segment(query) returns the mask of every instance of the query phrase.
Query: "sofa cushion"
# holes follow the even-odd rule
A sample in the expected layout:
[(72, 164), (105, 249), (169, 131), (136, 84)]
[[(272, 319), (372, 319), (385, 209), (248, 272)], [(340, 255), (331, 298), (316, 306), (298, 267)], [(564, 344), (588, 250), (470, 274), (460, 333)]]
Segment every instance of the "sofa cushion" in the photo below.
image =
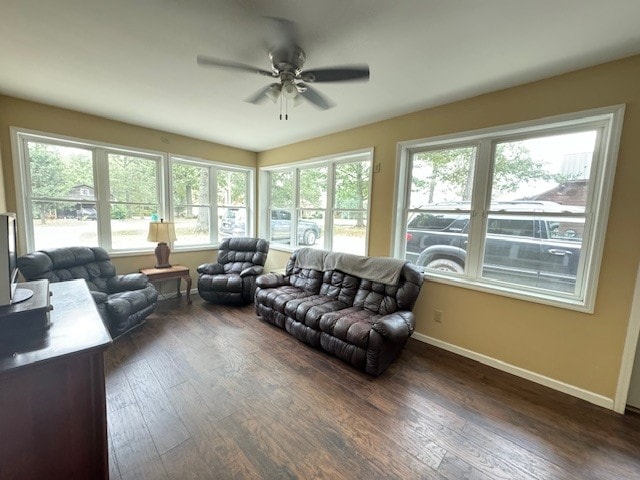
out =
[(204, 275), (199, 278), (198, 287), (207, 291), (232, 292), (242, 292), (243, 286), (243, 281), (239, 273), (234, 274)]
[(321, 331), (346, 342), (362, 348), (366, 348), (368, 344), (369, 334), (375, 321), (382, 316), (360, 307), (352, 307), (341, 310), (326, 313), (320, 318), (319, 327)]
[(310, 297), (312, 293), (293, 286), (288, 285), (275, 288), (261, 289), (256, 292), (256, 302), (280, 313), (284, 314), (285, 305), (290, 301), (296, 299)]
[(289, 300), (285, 305), (284, 312), (287, 316), (316, 330), (319, 330), (319, 322), (321, 317), (328, 312), (347, 308), (351, 306), (332, 297), (319, 294)]

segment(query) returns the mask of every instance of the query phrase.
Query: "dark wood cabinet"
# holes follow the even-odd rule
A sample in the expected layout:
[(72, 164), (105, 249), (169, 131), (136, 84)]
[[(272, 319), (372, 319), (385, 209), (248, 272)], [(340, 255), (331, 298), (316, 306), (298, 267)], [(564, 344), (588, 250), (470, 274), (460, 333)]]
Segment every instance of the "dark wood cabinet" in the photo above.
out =
[(84, 280), (50, 284), (52, 310), (49, 328), (32, 329), (17, 333), (0, 331), (0, 479), (107, 479), (109, 475), (104, 368), (103, 353), (111, 341)]

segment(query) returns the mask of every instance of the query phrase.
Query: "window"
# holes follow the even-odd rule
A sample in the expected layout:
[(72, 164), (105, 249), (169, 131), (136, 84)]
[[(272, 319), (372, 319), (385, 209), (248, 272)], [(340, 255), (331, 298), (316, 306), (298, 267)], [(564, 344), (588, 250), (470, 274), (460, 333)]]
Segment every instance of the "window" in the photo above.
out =
[(251, 181), (250, 171), (246, 169), (234, 169), (221, 165), (182, 158), (172, 157), (171, 168), (174, 218), (177, 238), (176, 247), (216, 244), (223, 237), (251, 235), (252, 223), (246, 221), (252, 217), (248, 215)]
[(109, 209), (108, 214), (110, 219), (109, 228), (111, 235), (106, 239), (110, 241), (110, 251), (148, 248), (147, 236), (149, 220), (153, 214), (160, 212), (161, 196), (161, 158), (156, 156), (144, 156), (140, 154), (129, 154), (115, 153), (106, 151), (107, 160), (109, 192), (108, 201)]
[(149, 250), (150, 244), (146, 239), (150, 220), (157, 217), (175, 221), (178, 240), (174, 243), (177, 249), (213, 245), (224, 235), (222, 218), (227, 218), (233, 212), (243, 220), (242, 231), (248, 233), (253, 227), (246, 224), (253, 178), (251, 169), (188, 159), (169, 159), (170, 167), (166, 170), (167, 156), (159, 153), (125, 148), (11, 129), (16, 154), (14, 161), (18, 207), (24, 226), (27, 251), (61, 247), (70, 245), (101, 246), (113, 253), (126, 251)]
[(413, 261), (430, 279), (592, 312), (614, 173), (623, 108), (609, 108), (532, 123), (401, 144), (400, 165), (394, 248), (395, 256)]
[(366, 254), (367, 231), (372, 151), (347, 154), (300, 163), (294, 166), (263, 168), (263, 196), (261, 218), (269, 220), (262, 225), (267, 237), (273, 246), (279, 245), (287, 248), (295, 248), (302, 246), (360, 254)]

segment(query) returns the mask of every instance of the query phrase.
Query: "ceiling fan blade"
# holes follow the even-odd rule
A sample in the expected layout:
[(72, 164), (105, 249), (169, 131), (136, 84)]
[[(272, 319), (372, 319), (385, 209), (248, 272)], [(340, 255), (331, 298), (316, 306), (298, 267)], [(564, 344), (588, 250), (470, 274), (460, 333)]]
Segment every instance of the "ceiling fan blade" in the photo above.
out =
[(255, 104), (263, 103), (262, 102), (267, 99), (270, 99), (275, 102), (280, 93), (280, 89), (281, 85), (278, 83), (273, 83), (259, 90), (245, 100), (245, 102)]
[(350, 65), (339, 67), (316, 69), (303, 71), (300, 76), (303, 81), (316, 83), (321, 82), (363, 81), (368, 81), (370, 74), (369, 67), (365, 64), (359, 65)]
[(303, 88), (299, 89), (299, 94), (311, 103), (319, 108), (324, 110), (332, 108), (335, 104), (330, 100), (315, 89), (306, 84), (299, 83), (298, 85)]
[(199, 66), (210, 66), (243, 71), (253, 73), (257, 73), (261, 75), (273, 77), (274, 76), (272, 72), (249, 65), (241, 63), (219, 59), (202, 55), (197, 55), (197, 62)]

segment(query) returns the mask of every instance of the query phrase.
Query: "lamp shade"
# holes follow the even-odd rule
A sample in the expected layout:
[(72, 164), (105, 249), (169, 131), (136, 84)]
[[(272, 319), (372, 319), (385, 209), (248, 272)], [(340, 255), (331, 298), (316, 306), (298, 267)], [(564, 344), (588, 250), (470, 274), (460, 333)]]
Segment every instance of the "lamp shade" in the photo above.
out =
[(160, 222), (150, 222), (148, 234), (147, 241), (151, 242), (166, 243), (172, 242), (177, 239), (173, 222), (165, 222), (161, 220)]

